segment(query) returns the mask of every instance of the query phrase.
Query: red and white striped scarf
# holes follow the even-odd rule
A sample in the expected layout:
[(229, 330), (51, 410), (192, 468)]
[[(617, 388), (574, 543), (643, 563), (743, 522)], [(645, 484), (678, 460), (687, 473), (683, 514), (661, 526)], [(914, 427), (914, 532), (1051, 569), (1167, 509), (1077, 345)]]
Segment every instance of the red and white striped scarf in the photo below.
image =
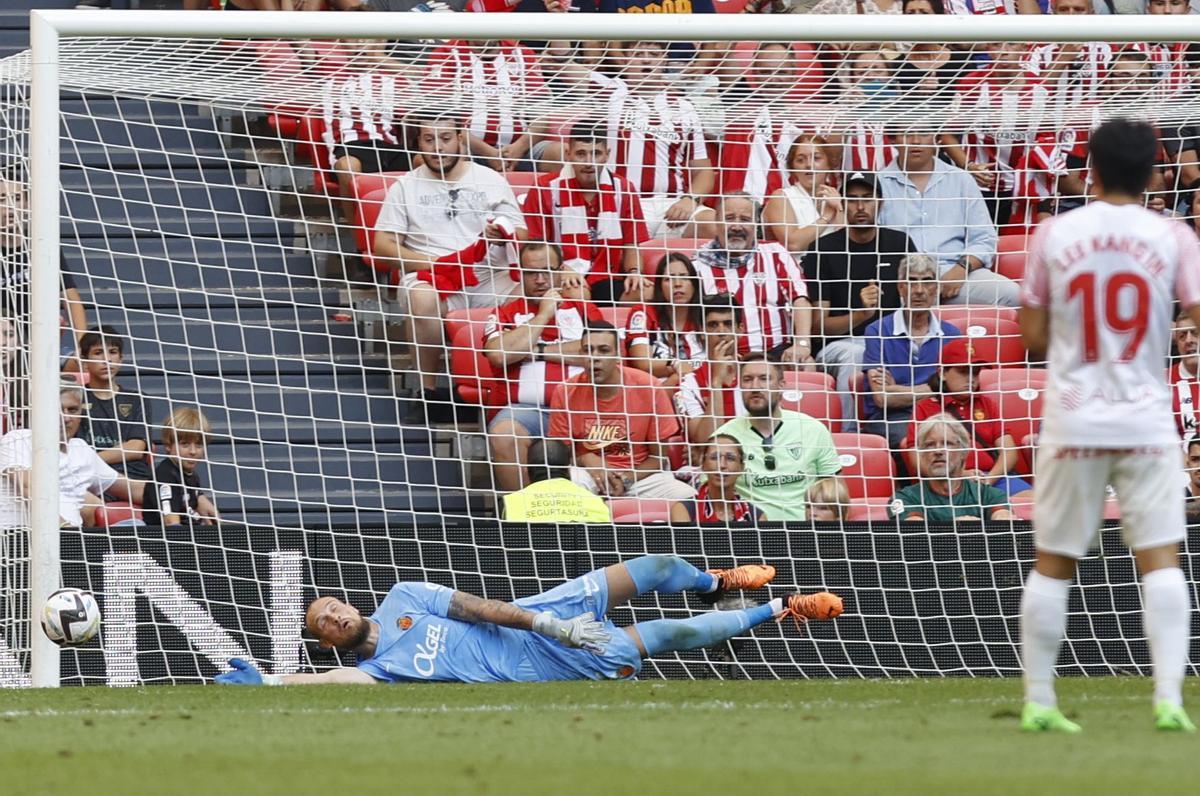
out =
[(554, 230), (554, 236), (562, 249), (565, 267), (584, 275), (595, 269), (599, 273), (621, 273), (620, 262), (624, 251), (619, 247), (622, 237), (622, 213), (627, 207), (628, 184), (614, 177), (607, 169), (598, 169), (596, 189), (598, 208), (595, 229), (590, 226), (585, 191), (579, 184), (569, 164), (549, 184), (552, 206), (550, 219), (546, 219)]

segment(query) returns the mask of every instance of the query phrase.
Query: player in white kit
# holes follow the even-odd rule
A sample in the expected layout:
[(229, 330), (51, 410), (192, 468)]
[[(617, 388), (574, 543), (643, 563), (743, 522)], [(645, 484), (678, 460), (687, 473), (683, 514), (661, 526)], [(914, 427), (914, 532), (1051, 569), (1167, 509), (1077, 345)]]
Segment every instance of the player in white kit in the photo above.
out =
[(1153, 664), (1156, 725), (1160, 730), (1195, 731), (1182, 706), (1182, 684), (1189, 642), (1189, 590), (1179, 563), (1179, 545), (1185, 536), (1184, 509), (1178, 493), (1182, 463), (1165, 372), (1176, 299), (1200, 325), (1200, 250), (1195, 235), (1181, 223), (1144, 209), (1142, 195), (1152, 173), (1157, 146), (1155, 129), (1142, 123), (1116, 119), (1101, 126), (1090, 139), (1094, 197), (1090, 204), (1043, 223), (1035, 235), (1025, 278), (1020, 323), (1023, 340), (1032, 353), (1048, 353), (1049, 375), (1036, 469), (1037, 499), (1034, 515), (1036, 563), (1026, 582), (1022, 608), (1022, 639), (1026, 700), (1021, 722), (1022, 730), (1079, 732), (1081, 728), (1058, 711), (1052, 675), (1065, 629), (1068, 594), (1078, 559), (1086, 554), (1101, 523), (1106, 485), (1115, 487), (1121, 506), (1124, 539), (1133, 552), (1142, 578), (1144, 620)]

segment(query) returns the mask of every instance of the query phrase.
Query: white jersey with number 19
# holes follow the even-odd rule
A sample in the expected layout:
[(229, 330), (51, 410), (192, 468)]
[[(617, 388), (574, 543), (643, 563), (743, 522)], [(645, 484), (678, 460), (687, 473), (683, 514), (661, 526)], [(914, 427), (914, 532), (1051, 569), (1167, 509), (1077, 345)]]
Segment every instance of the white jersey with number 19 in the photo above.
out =
[(1164, 377), (1176, 298), (1185, 308), (1200, 304), (1200, 249), (1195, 234), (1182, 224), (1137, 206), (1095, 202), (1043, 223), (1034, 235), (1024, 281), (1023, 305), (1048, 310), (1050, 326), (1049, 371), (1040, 444), (1093, 448), (1123, 448), (1175, 444), (1178, 440), (1173, 420), (1171, 396)]

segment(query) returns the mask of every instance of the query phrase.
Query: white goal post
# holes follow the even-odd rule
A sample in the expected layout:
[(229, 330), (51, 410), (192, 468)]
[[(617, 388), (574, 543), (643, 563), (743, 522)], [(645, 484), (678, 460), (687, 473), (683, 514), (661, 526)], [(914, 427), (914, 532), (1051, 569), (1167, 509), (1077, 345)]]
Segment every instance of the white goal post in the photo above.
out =
[[(694, 41), (905, 42), (1200, 42), (1200, 17), (1109, 16), (1105, 17), (1002, 16), (998, 17), (909, 16), (633, 15), (359, 13), (286, 13), (220, 14), (208, 12), (142, 11), (95, 13), (80, 11), (36, 10), (31, 12), (30, 117), (29, 143), (31, 268), (29, 345), (30, 421), (33, 442), (29, 608), (34, 627), (37, 608), (60, 583), (58, 487), (59, 459), (59, 379), (60, 205), (60, 44), (67, 39), (104, 37), (180, 39), (573, 39)], [(29, 632), (31, 685), (50, 688), (59, 684), (60, 650), (38, 632)], [(1194, 86), (1174, 112), (1181, 119), (1196, 118)]]

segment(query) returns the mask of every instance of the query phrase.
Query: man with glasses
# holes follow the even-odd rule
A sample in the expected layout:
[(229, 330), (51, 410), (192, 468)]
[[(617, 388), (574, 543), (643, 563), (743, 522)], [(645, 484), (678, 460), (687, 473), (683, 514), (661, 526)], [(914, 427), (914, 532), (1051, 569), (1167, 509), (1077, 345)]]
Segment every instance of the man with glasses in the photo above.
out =
[(868, 325), (865, 335), (866, 346), (862, 361), (866, 376), (863, 432), (887, 437), (892, 448), (898, 448), (907, 433), (915, 403), (932, 394), (928, 381), (938, 370), (943, 345), (961, 334), (953, 324), (940, 321), (931, 309), (937, 304), (939, 284), (936, 260), (926, 255), (910, 255), (901, 259), (899, 267), (899, 295), (902, 308)]
[(452, 398), (448, 387), (439, 386), (440, 361), (445, 348), (442, 319), (445, 311), (502, 305), (517, 287), (509, 271), (516, 259), (514, 241), (525, 236), (525, 225), (512, 189), (501, 174), (469, 160), (465, 136), (458, 121), (446, 116), (421, 117), (409, 123), (423, 164), (399, 179), (388, 190), (375, 228), (373, 253), (377, 259), (390, 264), (411, 318), (424, 406), (429, 415), (448, 415)]
[(839, 458), (831, 433), (821, 422), (802, 413), (782, 409), (780, 405), (782, 382), (781, 366), (771, 362), (762, 354), (750, 354), (739, 364), (739, 383), (743, 402), (748, 415), (728, 421), (716, 431), (714, 437), (730, 437), (740, 444), (744, 457), (744, 471), (737, 483), (737, 492), (765, 513), (766, 519), (778, 521), (803, 520), (807, 518), (807, 493), (810, 486), (819, 479), (837, 475), (840, 470)]

